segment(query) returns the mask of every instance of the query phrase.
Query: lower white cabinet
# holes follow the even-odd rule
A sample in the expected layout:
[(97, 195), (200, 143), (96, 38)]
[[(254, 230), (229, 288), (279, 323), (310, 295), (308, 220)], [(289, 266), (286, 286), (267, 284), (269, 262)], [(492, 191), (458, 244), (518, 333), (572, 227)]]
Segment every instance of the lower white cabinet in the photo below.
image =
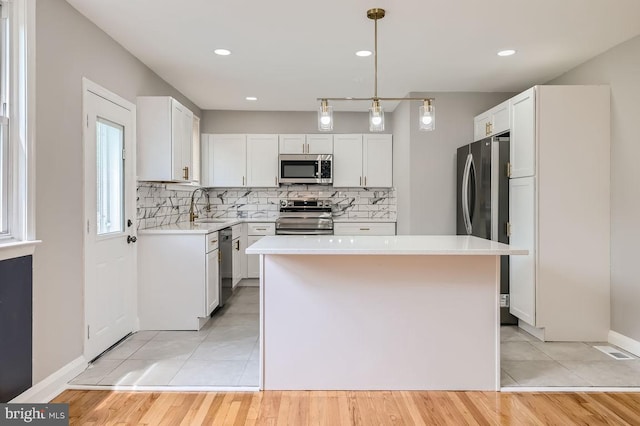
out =
[(334, 223), (334, 235), (370, 235), (385, 236), (396, 235), (396, 222), (340, 222), (338, 223)]
[[(275, 235), (275, 223), (247, 223), (247, 247), (248, 247), (265, 236), (270, 235)], [(259, 255), (247, 255), (247, 278), (259, 278), (260, 269), (259, 268)]]
[(242, 266), (244, 259), (245, 253), (244, 255), (245, 244), (242, 243), (242, 224), (237, 224), (232, 227), (232, 287), (235, 288), (242, 279)]
[(218, 232), (206, 234), (187, 233), (183, 234), (174, 233), (170, 234), (138, 233), (138, 310), (141, 330), (198, 330), (205, 324), (213, 310), (219, 305), (219, 292)]

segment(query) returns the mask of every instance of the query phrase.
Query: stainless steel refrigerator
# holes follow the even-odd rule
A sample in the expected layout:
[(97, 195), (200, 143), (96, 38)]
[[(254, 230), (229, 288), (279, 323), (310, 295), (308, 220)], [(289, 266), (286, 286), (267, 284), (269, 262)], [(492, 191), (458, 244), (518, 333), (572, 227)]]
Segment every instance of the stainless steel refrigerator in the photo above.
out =
[[(471, 235), (505, 243), (509, 242), (507, 227), (509, 216), (509, 179), (507, 173), (507, 168), (509, 160), (509, 138), (508, 133), (484, 139), (458, 148), (457, 157), (457, 235)], [(501, 299), (501, 324), (517, 324), (517, 318), (510, 314), (508, 306), (509, 282), (509, 256), (501, 256), (501, 281), (500, 285)]]

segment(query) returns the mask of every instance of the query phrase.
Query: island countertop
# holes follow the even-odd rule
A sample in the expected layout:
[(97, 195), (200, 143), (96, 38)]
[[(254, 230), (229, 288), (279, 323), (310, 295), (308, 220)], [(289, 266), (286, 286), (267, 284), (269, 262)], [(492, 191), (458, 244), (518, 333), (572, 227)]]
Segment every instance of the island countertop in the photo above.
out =
[(322, 235), (320, 236), (268, 236), (261, 239), (245, 250), (247, 254), (306, 255), (478, 255), (482, 256), (513, 255), (526, 255), (529, 251), (522, 249), (517, 249), (505, 244), (472, 236), (447, 236), (443, 235), (429, 236), (425, 235), (377, 236), (346, 236)]

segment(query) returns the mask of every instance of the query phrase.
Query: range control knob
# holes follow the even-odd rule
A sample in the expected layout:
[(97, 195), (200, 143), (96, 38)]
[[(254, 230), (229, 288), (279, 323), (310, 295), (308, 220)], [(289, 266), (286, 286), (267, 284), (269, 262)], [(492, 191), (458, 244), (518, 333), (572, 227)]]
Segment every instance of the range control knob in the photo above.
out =
[(285, 200), (280, 200), (280, 206), (282, 207), (286, 207), (287, 205), (287, 201)]

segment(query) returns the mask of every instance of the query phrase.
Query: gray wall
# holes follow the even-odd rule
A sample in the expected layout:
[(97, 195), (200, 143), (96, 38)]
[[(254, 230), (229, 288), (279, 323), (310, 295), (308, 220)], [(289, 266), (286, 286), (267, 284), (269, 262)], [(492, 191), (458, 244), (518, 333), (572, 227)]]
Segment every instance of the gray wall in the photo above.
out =
[(608, 51), (571, 70), (547, 84), (609, 84), (611, 89), (611, 330), (640, 342), (640, 289), (637, 266), (640, 250), (638, 243), (640, 239), (640, 170), (637, 163), (640, 156), (640, 36), (619, 45)]
[(34, 382), (38, 382), (76, 358), (82, 355), (84, 311), (83, 298), (83, 242), (82, 119), (82, 77), (86, 77), (134, 103), (137, 95), (173, 95), (200, 116), (199, 109), (63, 0), (37, 1), (36, 18), (36, 105), (37, 123), (36, 136), (36, 234), (44, 242), (37, 248), (34, 258)]
[[(319, 133), (317, 126), (317, 112), (298, 112), (240, 111), (212, 110), (205, 110), (202, 115), (201, 126), (202, 133), (300, 133)], [(368, 113), (360, 112), (334, 112), (334, 133), (368, 133)], [(393, 133), (393, 119), (391, 113), (385, 113), (385, 133)]]
[[(412, 97), (435, 97), (435, 106), (436, 128), (431, 132), (419, 132), (417, 121), (420, 102), (411, 102), (408, 107), (394, 112), (394, 134), (402, 135), (402, 147), (394, 147), (394, 180), (397, 192), (398, 214), (398, 232), (404, 234), (423, 234), (432, 235), (443, 234), (456, 235), (456, 149), (473, 141), (473, 117), (487, 110), (514, 95), (513, 93), (476, 93), (454, 92), (424, 93), (410, 93)], [(409, 205), (409, 212), (403, 210)], [(407, 131), (410, 137), (407, 142)]]

